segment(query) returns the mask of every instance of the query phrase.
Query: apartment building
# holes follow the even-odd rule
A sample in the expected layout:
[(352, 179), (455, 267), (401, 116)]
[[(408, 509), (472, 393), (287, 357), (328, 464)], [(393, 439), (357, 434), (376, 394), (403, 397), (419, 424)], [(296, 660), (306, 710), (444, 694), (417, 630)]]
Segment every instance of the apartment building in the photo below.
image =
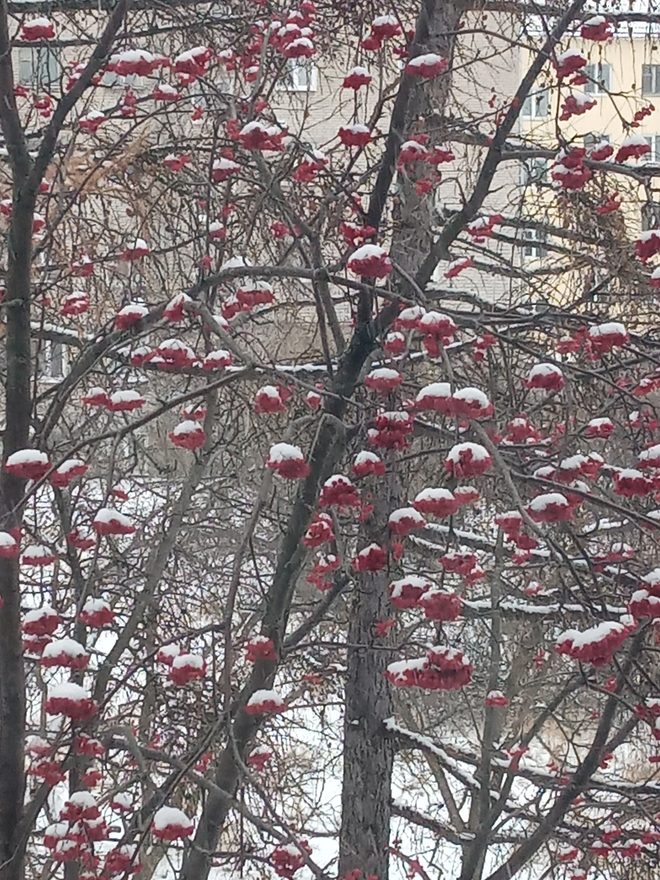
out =
[[(522, 39), (522, 25), (510, 16), (492, 14), (466, 23), (465, 32), (458, 40), (454, 59), (450, 104), (437, 126), (446, 131), (446, 143), (456, 157), (454, 161), (442, 166), (442, 181), (434, 193), (438, 229), (453, 212), (460, 209), (474, 187), (485, 155), (484, 140), (494, 131), (498, 110), (507, 106), (530, 60), (518, 42)], [(534, 230), (525, 228), (524, 198), (534, 170), (518, 161), (501, 162), (482, 214), (501, 214), (516, 221), (517, 225), (503, 234), (481, 241), (461, 238), (455, 245), (452, 258), (470, 257), (474, 265), (454, 277), (447, 278), (448, 262), (439, 264), (433, 283), (440, 290), (467, 291), (484, 299), (502, 304), (518, 301), (528, 283), (522, 276), (529, 266), (536, 267), (540, 246), (536, 241)], [(353, 93), (342, 88), (343, 77), (355, 62), (354, 58), (341, 66), (336, 59), (327, 64), (322, 60), (293, 62), (273, 101), (278, 117), (294, 131), (304, 129), (306, 137), (319, 149), (336, 142), (337, 127), (355, 114)], [(526, 104), (519, 132), (526, 136), (531, 127)], [(365, 119), (374, 105), (375, 95), (368, 92), (362, 113)], [(378, 128), (387, 129), (386, 113)]]
[[(643, 135), (651, 150), (639, 163), (660, 164), (660, 31), (656, 25), (637, 22), (617, 28), (609, 42), (588, 41), (575, 37), (565, 42), (561, 49), (575, 49), (587, 58), (586, 83), (573, 91), (579, 96), (585, 95), (593, 106), (584, 113), (560, 122), (560, 105), (571, 89), (564, 86), (560, 96), (553, 69), (546, 70), (523, 105), (518, 132), (527, 145), (541, 149), (556, 145), (558, 130), (567, 144), (588, 147), (605, 140), (616, 149), (628, 135), (634, 133)], [(652, 185), (645, 186), (631, 177), (620, 177), (615, 184), (622, 202), (618, 223), (629, 234), (660, 226), (660, 196)], [(558, 221), (556, 189), (550, 178), (551, 158), (534, 158), (522, 164), (520, 184), (524, 186), (523, 213), (532, 218), (546, 218), (551, 222)], [(532, 270), (542, 271), (543, 267), (561, 260), (561, 256), (551, 252), (552, 242), (546, 233), (537, 228), (528, 230), (524, 252), (526, 263)], [(558, 299), (577, 293), (586, 284), (583, 272), (567, 273), (549, 284), (550, 295)], [(595, 267), (586, 277), (588, 284), (597, 283), (608, 275), (609, 266)], [(643, 106), (647, 113), (631, 130), (626, 125)], [(522, 52), (521, 59), (524, 64), (528, 61), (530, 53)]]

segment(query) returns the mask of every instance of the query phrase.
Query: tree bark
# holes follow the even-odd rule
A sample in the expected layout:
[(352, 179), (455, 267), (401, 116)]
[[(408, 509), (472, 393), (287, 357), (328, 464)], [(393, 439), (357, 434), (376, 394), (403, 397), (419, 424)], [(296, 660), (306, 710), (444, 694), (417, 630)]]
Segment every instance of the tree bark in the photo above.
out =
[[(389, 844), (391, 817), (391, 785), (395, 751), (392, 739), (385, 736), (383, 720), (392, 714), (392, 697), (384, 673), (391, 658), (387, 639), (374, 637), (374, 624), (388, 616), (388, 572), (365, 575), (356, 585), (348, 635), (348, 665), (345, 698), (342, 805), (339, 857), (339, 877), (355, 869), (387, 880), (389, 872)], [(393, 109), (386, 150), (367, 215), (370, 223), (377, 226), (380, 222), (392, 183), (400, 146), (411, 135), (424, 132), (431, 115), (444, 112), (449, 94), (449, 76), (444, 76), (422, 85), (404, 76)], [(433, 196), (417, 194), (414, 179), (404, 175), (401, 181), (399, 195), (394, 205), (394, 230), (391, 253), (395, 266), (414, 277), (432, 245)], [(459, 4), (440, 0), (422, 0), (411, 55), (436, 52), (451, 61), (461, 10)], [(384, 545), (387, 541), (387, 519), (400, 494), (395, 473), (390, 473), (389, 479), (380, 484), (373, 519), (368, 530), (370, 540)], [(444, 133), (435, 126), (431, 143), (438, 143)]]
[[(2, 559), (0, 563), (0, 595), (3, 604), (0, 613), (0, 880), (22, 880), (25, 840), (20, 832), (24, 801), (25, 680), (22, 652), (19, 565), (17, 559)], [(13, 218), (9, 234), (7, 285), (8, 292), (6, 345), (5, 414), (6, 421), (3, 440), (3, 462), (13, 451), (29, 446), (29, 430), (31, 414), (30, 281), (32, 226), (34, 200), (15, 186)], [(25, 481), (3, 471), (0, 475), (0, 528), (6, 530), (20, 525), (22, 514), (21, 506)]]
[[(389, 606), (388, 588), (389, 572), (365, 573), (355, 584), (348, 633), (347, 679), (345, 687), (342, 806), (340, 841), (339, 876), (358, 868), (366, 874), (376, 874), (380, 880), (388, 879), (391, 811), (390, 791), (395, 750), (393, 740), (385, 735), (382, 721), (392, 715), (392, 697), (384, 673), (392, 657), (387, 648), (392, 640), (375, 635), (375, 624), (388, 616)], [(391, 499), (396, 493), (394, 488), (395, 476), (391, 473), (386, 489), (380, 495), (373, 519), (366, 531), (366, 542), (374, 541), (383, 545), (387, 542), (387, 517)]]

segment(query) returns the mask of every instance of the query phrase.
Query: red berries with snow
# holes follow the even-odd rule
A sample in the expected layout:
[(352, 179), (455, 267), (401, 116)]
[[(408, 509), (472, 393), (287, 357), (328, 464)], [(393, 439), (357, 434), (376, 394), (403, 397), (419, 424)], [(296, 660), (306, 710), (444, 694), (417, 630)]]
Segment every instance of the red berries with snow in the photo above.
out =
[(253, 120), (242, 127), (237, 136), (238, 141), (243, 148), (247, 150), (264, 151), (278, 151), (282, 149), (282, 137), (286, 132), (276, 126), (269, 126), (257, 120)]
[(353, 566), (357, 572), (375, 572), (383, 570), (387, 563), (387, 551), (377, 543), (372, 543), (359, 551), (353, 561)]
[(181, 653), (173, 658), (168, 676), (170, 680), (175, 684), (181, 686), (188, 684), (192, 681), (203, 678), (206, 673), (206, 665), (203, 657), (195, 654), (185, 653)]
[(444, 277), (448, 279), (455, 278), (463, 271), (473, 266), (473, 260), (469, 257), (461, 257), (449, 262), (448, 266), (444, 273)]
[(5, 463), (4, 468), (6, 472), (16, 477), (34, 480), (37, 480), (44, 476), (50, 467), (50, 462), (46, 453), (33, 449), (21, 449), (9, 455)]
[(426, 336), (430, 336), (448, 342), (452, 340), (458, 328), (453, 319), (448, 315), (435, 311), (426, 311), (419, 319), (416, 325), (418, 330)]
[(366, 377), (364, 381), (367, 388), (381, 394), (391, 393), (402, 385), (403, 379), (399, 372), (390, 368), (383, 367), (372, 370)]
[(86, 406), (110, 408), (110, 399), (108, 394), (102, 387), (94, 386), (87, 391), (82, 397), (82, 401)]
[(394, 322), (394, 326), (396, 330), (412, 330), (417, 328), (420, 320), (425, 313), (425, 309), (421, 306), (411, 306), (401, 310)]
[(626, 161), (631, 158), (639, 159), (651, 153), (651, 147), (646, 138), (640, 134), (631, 134), (623, 141), (616, 154), (615, 161), (621, 163)]
[(191, 420), (185, 420), (177, 425), (168, 435), (170, 442), (175, 446), (190, 450), (194, 450), (202, 448), (206, 441), (206, 434), (202, 426), (199, 422)]
[(401, 355), (406, 351), (407, 345), (405, 336), (398, 332), (392, 332), (387, 334), (383, 343), (383, 348), (391, 357), (397, 357)]
[(629, 340), (629, 336), (623, 324), (616, 322), (609, 322), (591, 326), (588, 331), (588, 339), (595, 354), (600, 355), (607, 353), (616, 347), (621, 347), (627, 344)]
[(156, 70), (164, 65), (166, 59), (161, 56), (157, 56), (145, 49), (128, 49), (111, 56), (106, 66), (107, 70), (121, 77), (136, 76), (149, 76)]
[(62, 300), (60, 311), (62, 316), (67, 317), (82, 315), (88, 311), (90, 303), (88, 294), (84, 292), (75, 292), (65, 296)]
[(96, 714), (97, 707), (88, 689), (73, 682), (68, 682), (51, 686), (47, 692), (46, 707), (46, 712), (51, 715), (62, 715), (76, 721), (87, 721)]
[(103, 866), (104, 875), (112, 876), (141, 873), (142, 866), (137, 856), (137, 851), (136, 847), (130, 844), (123, 844), (112, 849), (106, 854)]
[(21, 39), (30, 42), (34, 42), (54, 39), (56, 34), (54, 22), (45, 17), (41, 16), (25, 21), (21, 27)]
[(379, 40), (388, 39), (397, 36), (402, 33), (401, 26), (397, 17), (392, 14), (382, 14), (374, 18), (371, 25), (371, 34)]
[(306, 841), (302, 840), (297, 844), (280, 844), (273, 850), (270, 856), (270, 861), (276, 874), (286, 880), (290, 880), (294, 875), (305, 863), (304, 855), (311, 855), (312, 849)]
[(492, 458), (486, 449), (482, 445), (470, 442), (458, 444), (451, 448), (445, 460), (444, 466), (446, 471), (453, 476), (458, 478), (482, 475), (489, 471), (492, 465)]
[(453, 591), (437, 587), (433, 587), (423, 593), (419, 600), (419, 606), (424, 610), (425, 616), (428, 620), (439, 622), (450, 622), (455, 620), (460, 616), (461, 610), (461, 601), (459, 596)]
[(493, 413), (493, 406), (486, 395), (477, 388), (468, 387), (455, 391), (452, 396), (452, 407), (455, 413), (466, 418), (476, 419), (489, 418)]
[(65, 488), (74, 480), (82, 476), (88, 471), (89, 467), (86, 463), (79, 459), (74, 458), (64, 462), (49, 474), (49, 481), (55, 488)]
[(561, 106), (559, 118), (562, 121), (566, 121), (575, 116), (582, 115), (597, 105), (597, 100), (582, 92), (573, 92), (565, 97)]
[(151, 249), (145, 240), (141, 238), (137, 238), (130, 244), (126, 247), (122, 254), (122, 259), (129, 262), (140, 260), (147, 256), (151, 253)]
[(380, 412), (374, 419), (375, 428), (368, 433), (369, 444), (378, 448), (391, 449), (404, 449), (408, 444), (408, 438), (414, 428), (413, 420), (409, 413), (398, 411)]
[(257, 746), (247, 755), (246, 762), (247, 766), (259, 772), (263, 770), (273, 757), (273, 753), (271, 749), (264, 745)]
[(347, 477), (337, 474), (328, 478), (323, 485), (321, 491), (319, 498), (319, 503), (320, 507), (355, 508), (359, 507), (361, 502), (359, 492), (353, 483)]
[(212, 165), (211, 174), (211, 178), (214, 183), (220, 183), (228, 180), (235, 175), (241, 170), (241, 166), (232, 159), (222, 156), (215, 159)]
[(368, 476), (383, 476), (386, 471), (385, 463), (379, 456), (372, 452), (363, 450), (357, 454), (354, 460), (352, 468), (353, 474), (359, 478), (364, 478)]
[(557, 53), (555, 60), (554, 58), (555, 67), (558, 78), (565, 78), (572, 75), (586, 66), (587, 60), (580, 52), (574, 49), (570, 49), (562, 53)]
[(186, 317), (186, 307), (192, 304), (192, 299), (186, 294), (178, 294), (169, 301), (163, 312), (163, 318), (172, 323), (179, 323)]
[(99, 110), (92, 110), (79, 118), (78, 123), (81, 130), (92, 134), (96, 133), (102, 124), (106, 122), (108, 118), (104, 113)]
[(363, 148), (369, 144), (371, 140), (371, 132), (369, 128), (363, 124), (356, 123), (339, 128), (338, 135), (339, 139), (343, 145), (351, 147)]
[(614, 28), (612, 23), (602, 15), (595, 15), (584, 21), (580, 28), (580, 36), (584, 39), (599, 42), (605, 42), (612, 38), (614, 32)]
[(194, 351), (188, 345), (176, 338), (165, 340), (159, 344), (154, 352), (165, 361), (166, 366), (179, 367), (186, 367), (191, 365), (195, 362), (196, 358)]
[(354, 67), (344, 78), (342, 85), (343, 88), (357, 90), (370, 84), (373, 78), (366, 68), (360, 67)]
[(634, 591), (628, 604), (628, 611), (636, 619), (650, 618), (654, 620), (660, 618), (660, 596), (654, 595), (647, 590), (643, 589)]
[(347, 266), (350, 271), (356, 275), (372, 278), (383, 278), (387, 276), (391, 273), (393, 268), (388, 253), (380, 246), (373, 244), (365, 244), (354, 252), (349, 258), (347, 262)]
[(154, 816), (152, 826), (152, 833), (155, 839), (165, 842), (172, 842), (178, 840), (182, 840), (192, 836), (194, 829), (194, 823), (184, 812), (177, 808), (164, 806), (157, 810)]
[(515, 510), (508, 510), (503, 513), (498, 513), (495, 519), (495, 523), (504, 533), (510, 537), (518, 534), (522, 528), (523, 524), (522, 514)]
[(254, 402), (254, 409), (257, 414), (264, 414), (281, 413), (286, 412), (286, 402), (289, 396), (289, 392), (281, 386), (266, 385), (256, 391)]
[(286, 443), (277, 443), (270, 448), (269, 457), (267, 461), (266, 466), (284, 479), (302, 479), (308, 475), (309, 471), (309, 466), (306, 461), (304, 455), (299, 447)]
[(551, 392), (556, 392), (561, 390), (565, 384), (564, 376), (560, 368), (553, 364), (547, 363), (541, 363), (532, 367), (527, 376), (525, 383), (526, 387), (530, 389), (539, 389)]
[(438, 646), (429, 649), (423, 658), (399, 661), (391, 664), (387, 667), (386, 676), (391, 683), (399, 687), (416, 687), (428, 690), (454, 690), (463, 688), (471, 682), (473, 667), (459, 650), (442, 646)]
[(278, 714), (286, 710), (287, 706), (282, 697), (274, 690), (261, 689), (255, 691), (250, 697), (245, 706), (245, 713), (252, 715), (271, 715)]
[(596, 418), (590, 420), (585, 429), (585, 437), (588, 439), (607, 439), (613, 432), (615, 426), (611, 419), (604, 417)]
[(213, 371), (222, 369), (232, 365), (233, 361), (233, 357), (229, 351), (219, 349), (210, 352), (204, 356), (202, 363), (202, 368), (206, 371)]
[(66, 539), (69, 544), (76, 549), (81, 550), (86, 550), (90, 549), (96, 545), (96, 538), (90, 533), (85, 530), (75, 526), (71, 531), (67, 533)]
[(561, 634), (556, 641), (556, 651), (561, 654), (565, 654), (578, 661), (596, 666), (604, 666), (610, 662), (614, 654), (623, 644), (635, 629), (634, 621), (630, 618), (625, 618), (620, 621), (606, 621), (596, 625), (584, 631), (568, 630)]
[(426, 578), (416, 575), (409, 575), (390, 583), (389, 588), (391, 605), (399, 610), (405, 610), (418, 607), (421, 596), (434, 587), (433, 583)]
[(332, 517), (324, 513), (319, 513), (316, 517), (310, 524), (302, 540), (303, 545), (310, 548), (315, 548), (335, 539)]
[(5, 531), (0, 531), (0, 558), (8, 559), (17, 557), (20, 551), (20, 547), (19, 543), (13, 535)]
[(143, 396), (138, 392), (133, 389), (117, 390), (108, 396), (107, 407), (111, 412), (131, 412), (143, 407), (146, 402)]
[(82, 821), (86, 822), (100, 818), (100, 809), (94, 797), (89, 792), (83, 791), (76, 791), (71, 794), (60, 810), (59, 819), (71, 822)]
[(176, 73), (183, 74), (196, 78), (205, 75), (209, 63), (213, 55), (213, 50), (207, 47), (197, 46), (181, 53), (175, 58), (173, 66)]
[(28, 611), (24, 617), (22, 627), (23, 633), (29, 636), (36, 636), (40, 637), (52, 635), (63, 620), (56, 611), (48, 605), (44, 605), (39, 608)]
[(57, 559), (57, 555), (47, 547), (41, 544), (31, 544), (24, 549), (21, 559), (22, 564), (37, 567), (47, 566), (51, 564)]
[(424, 517), (413, 507), (403, 507), (394, 511), (389, 515), (388, 522), (388, 527), (392, 535), (404, 536), (409, 534), (410, 532), (424, 528), (426, 524)]
[(566, 496), (558, 492), (552, 492), (537, 496), (529, 504), (527, 508), (529, 515), (534, 521), (539, 523), (543, 522), (550, 523), (568, 520), (571, 516), (572, 512), (572, 507)]
[(112, 508), (104, 507), (99, 510), (95, 516), (92, 524), (95, 531), (100, 535), (125, 535), (132, 534), (136, 531), (136, 527), (128, 516)]
[(114, 327), (118, 330), (125, 330), (135, 325), (150, 313), (147, 307), (138, 303), (128, 303), (119, 310), (116, 315), (114, 321)]
[(413, 77), (428, 79), (435, 77), (447, 71), (449, 67), (448, 60), (434, 53), (426, 53), (417, 56), (409, 60), (405, 68), (405, 73)]
[(101, 628), (112, 623), (115, 616), (114, 612), (105, 600), (99, 598), (87, 597), (79, 615), (81, 622), (87, 626), (93, 628)]
[(624, 497), (642, 497), (651, 493), (654, 489), (654, 482), (642, 472), (633, 468), (617, 468), (614, 472), (613, 476), (615, 493)]
[(445, 382), (436, 382), (425, 386), (419, 391), (414, 401), (414, 408), (418, 411), (432, 411), (447, 415), (453, 414), (454, 401), (450, 384)]
[(413, 507), (422, 513), (439, 517), (445, 517), (453, 515), (459, 507), (459, 505), (454, 495), (449, 489), (443, 488), (434, 488), (430, 487), (422, 490), (418, 493), (413, 502)]
[(48, 667), (60, 667), (80, 670), (86, 668), (89, 662), (89, 655), (86, 650), (81, 644), (74, 640), (69, 638), (63, 638), (52, 641), (45, 647), (40, 659), (40, 665)]
[(509, 700), (502, 691), (496, 690), (492, 690), (488, 692), (484, 702), (486, 706), (493, 707), (503, 708), (509, 705)]
[(247, 641), (245, 647), (245, 656), (247, 661), (254, 663), (258, 661), (273, 661), (277, 659), (274, 643), (271, 639), (263, 635), (257, 635)]

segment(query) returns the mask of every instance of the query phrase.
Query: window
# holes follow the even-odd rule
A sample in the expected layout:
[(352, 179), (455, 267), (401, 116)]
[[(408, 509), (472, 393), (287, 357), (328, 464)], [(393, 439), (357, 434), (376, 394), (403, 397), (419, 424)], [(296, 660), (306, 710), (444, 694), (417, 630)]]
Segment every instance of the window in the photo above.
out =
[(317, 90), (318, 74), (317, 69), (313, 63), (307, 59), (302, 58), (300, 59), (289, 59), (278, 84), (278, 89), (294, 92), (308, 92)]
[(55, 48), (47, 46), (23, 47), (18, 50), (18, 80), (21, 84), (36, 88), (51, 89), (60, 81), (61, 66), (59, 60), (59, 53)]
[(36, 368), (37, 372), (37, 379), (40, 381), (58, 381), (64, 377), (67, 366), (67, 353), (66, 346), (62, 343), (46, 339), (42, 339), (37, 343), (38, 349)]
[(652, 229), (660, 228), (660, 203), (648, 202), (641, 207), (641, 222), (642, 230), (645, 231)]
[(608, 135), (592, 133), (584, 135), (583, 141), (584, 143), (584, 147), (587, 149), (591, 148), (598, 144), (603, 142), (610, 143), (611, 137)]
[(650, 163), (660, 163), (660, 135), (650, 135), (645, 137), (646, 142), (648, 143), (652, 151), (644, 157), (643, 160)]
[(546, 158), (535, 157), (524, 160), (521, 167), (521, 182), (523, 186), (527, 186), (535, 184), (538, 185), (547, 182), (547, 176), (550, 160)]
[(642, 68), (642, 95), (660, 95), (660, 64), (645, 64)]
[(522, 111), (522, 116), (529, 118), (544, 118), (548, 116), (550, 108), (549, 103), (549, 90), (545, 88), (528, 95), (523, 104)]
[(539, 259), (545, 256), (546, 252), (545, 243), (546, 239), (546, 235), (544, 231), (537, 229), (524, 229), (522, 233), (523, 243), (522, 250), (522, 254), (525, 259)]
[(585, 65), (585, 73), (588, 79), (584, 87), (586, 92), (590, 94), (600, 94), (610, 90), (611, 86), (611, 65), (606, 63), (598, 62), (599, 63)]

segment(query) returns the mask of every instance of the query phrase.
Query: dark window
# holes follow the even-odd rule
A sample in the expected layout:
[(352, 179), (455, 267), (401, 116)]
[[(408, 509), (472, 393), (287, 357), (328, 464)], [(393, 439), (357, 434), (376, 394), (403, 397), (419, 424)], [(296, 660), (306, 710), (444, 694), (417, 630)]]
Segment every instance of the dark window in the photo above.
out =
[(611, 90), (611, 67), (608, 63), (597, 62), (599, 63), (585, 65), (585, 73), (588, 78), (588, 80), (584, 87), (586, 92), (592, 94), (598, 94)]
[(642, 68), (642, 95), (660, 95), (660, 65), (656, 64), (645, 64)]
[(18, 78), (19, 82), (30, 87), (51, 90), (60, 82), (61, 67), (59, 59), (59, 52), (53, 47), (47, 46), (23, 47), (19, 50), (18, 59)]
[(523, 104), (522, 111), (522, 116), (529, 118), (544, 118), (548, 116), (550, 111), (549, 94), (548, 89), (542, 89), (527, 96)]
[(523, 230), (522, 235), (523, 241), (522, 254), (525, 259), (538, 259), (543, 258), (546, 254), (546, 249), (545, 245), (546, 239), (546, 233), (542, 230), (534, 228)]

